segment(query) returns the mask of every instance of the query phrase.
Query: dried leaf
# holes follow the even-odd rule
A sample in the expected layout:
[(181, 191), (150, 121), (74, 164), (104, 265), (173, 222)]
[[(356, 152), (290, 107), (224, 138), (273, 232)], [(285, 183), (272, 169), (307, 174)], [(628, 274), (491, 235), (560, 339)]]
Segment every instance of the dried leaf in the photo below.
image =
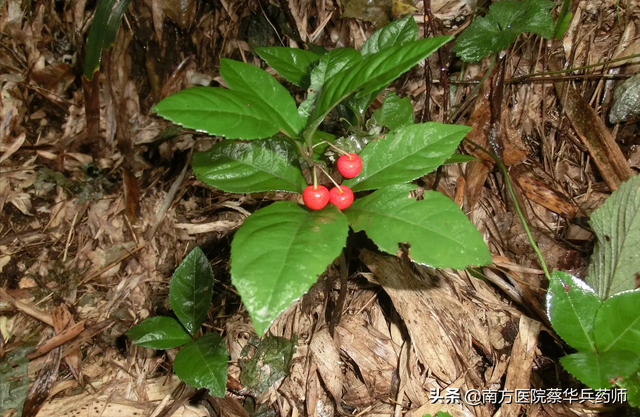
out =
[(597, 166), (605, 182), (611, 190), (617, 189), (621, 182), (628, 180), (633, 175), (629, 165), (615, 140), (602, 120), (585, 99), (578, 94), (574, 88), (561, 81), (554, 84), (566, 114), (582, 142), (586, 147)]
[(370, 22), (376, 27), (379, 28), (385, 25), (389, 22), (389, 17), (392, 6), (392, 0), (348, 0), (344, 2), (344, 11), (342, 15), (345, 18), (354, 18)]

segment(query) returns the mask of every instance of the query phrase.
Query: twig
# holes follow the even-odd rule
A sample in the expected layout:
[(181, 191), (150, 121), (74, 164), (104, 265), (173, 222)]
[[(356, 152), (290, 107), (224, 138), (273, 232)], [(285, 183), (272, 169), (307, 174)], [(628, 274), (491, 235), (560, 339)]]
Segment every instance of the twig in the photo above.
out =
[(52, 327), (53, 327), (53, 321), (50, 315), (36, 308), (32, 307), (27, 304), (20, 301), (16, 299), (12, 296), (7, 293), (4, 289), (0, 288), (0, 299), (2, 303), (6, 303), (13, 306), (17, 310), (34, 318)]

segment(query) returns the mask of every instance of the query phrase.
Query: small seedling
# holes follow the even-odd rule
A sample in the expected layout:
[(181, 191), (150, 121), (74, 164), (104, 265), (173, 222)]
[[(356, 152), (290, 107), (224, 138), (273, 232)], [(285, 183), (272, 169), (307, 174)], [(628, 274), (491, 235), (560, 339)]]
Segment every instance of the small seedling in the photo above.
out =
[(179, 318), (157, 316), (148, 318), (125, 333), (136, 345), (148, 348), (161, 350), (182, 347), (175, 357), (173, 367), (176, 374), (181, 380), (196, 388), (207, 388), (213, 396), (224, 397), (226, 390), (228, 363), (229, 356), (225, 341), (215, 332), (207, 333), (196, 339), (202, 324), (206, 318), (213, 292), (214, 277), (210, 264), (200, 248), (196, 246), (184, 259), (174, 273), (169, 288), (169, 300), (174, 313)]

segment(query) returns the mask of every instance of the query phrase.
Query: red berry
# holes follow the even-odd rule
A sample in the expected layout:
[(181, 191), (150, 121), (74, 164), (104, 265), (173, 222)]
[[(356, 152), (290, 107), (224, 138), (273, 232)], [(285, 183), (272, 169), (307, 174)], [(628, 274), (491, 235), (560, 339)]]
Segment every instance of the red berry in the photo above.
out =
[(324, 208), (328, 203), (330, 198), (330, 194), (328, 190), (325, 186), (318, 185), (315, 189), (313, 185), (309, 185), (303, 192), (303, 200), (306, 206), (313, 210), (320, 210)]
[(360, 174), (363, 165), (360, 156), (351, 152), (350, 154), (340, 156), (337, 162), (337, 166), (338, 170), (344, 178), (353, 178)]
[(348, 208), (354, 201), (354, 195), (350, 188), (343, 185), (333, 188), (329, 191), (330, 197), (330, 202), (341, 210)]

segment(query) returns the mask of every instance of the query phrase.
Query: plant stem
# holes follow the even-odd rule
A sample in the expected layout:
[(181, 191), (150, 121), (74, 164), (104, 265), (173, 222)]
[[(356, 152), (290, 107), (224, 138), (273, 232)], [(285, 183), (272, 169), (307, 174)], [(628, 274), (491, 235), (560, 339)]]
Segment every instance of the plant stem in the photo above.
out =
[(510, 196), (513, 201), (518, 216), (521, 222), (530, 243), (539, 260), (541, 266), (547, 279), (550, 279), (550, 275), (546, 263), (542, 254), (533, 237), (528, 225), (525, 217), (521, 209), (511, 182), (510, 176), (503, 162), (495, 155), (480, 145), (469, 139), (465, 138), (464, 140), (470, 143), (475, 147), (491, 157), (499, 167), (504, 177)]
[(317, 167), (330, 179), (330, 180), (338, 189), (341, 194), (343, 192), (339, 184), (337, 184), (335, 180), (320, 166)]
[(319, 126), (322, 120), (323, 119), (321, 119), (314, 122), (308, 126), (307, 127), (303, 132), (303, 138), (306, 143), (308, 147), (310, 157), (312, 157), (313, 153), (313, 136), (315, 132)]
[(314, 190), (318, 189), (317, 188), (317, 179), (316, 166), (314, 162), (313, 167), (313, 182)]
[(514, 78), (508, 81), (510, 83), (516, 83), (521, 81), (532, 77), (552, 75), (562, 74), (581, 70), (604, 66), (617, 62), (638, 58), (640, 57), (640, 53), (636, 53), (628, 56), (612, 59), (608, 61), (571, 68), (560, 70), (544, 72), (536, 73), (529, 74)]
[[(337, 147), (329, 142), (325, 141), (328, 145), (339, 153), (343, 155), (349, 155), (349, 153)], [(350, 158), (351, 160), (351, 157)]]
[(510, 176), (507, 171), (506, 167), (502, 161), (499, 161), (498, 163), (501, 170), (505, 179), (508, 190), (524, 229), (529, 241), (535, 252), (538, 258), (545, 275), (549, 280), (551, 279), (546, 263), (542, 254), (540, 250), (533, 237), (523, 213), (522, 212), (519, 204), (514, 190), (511, 181)]

